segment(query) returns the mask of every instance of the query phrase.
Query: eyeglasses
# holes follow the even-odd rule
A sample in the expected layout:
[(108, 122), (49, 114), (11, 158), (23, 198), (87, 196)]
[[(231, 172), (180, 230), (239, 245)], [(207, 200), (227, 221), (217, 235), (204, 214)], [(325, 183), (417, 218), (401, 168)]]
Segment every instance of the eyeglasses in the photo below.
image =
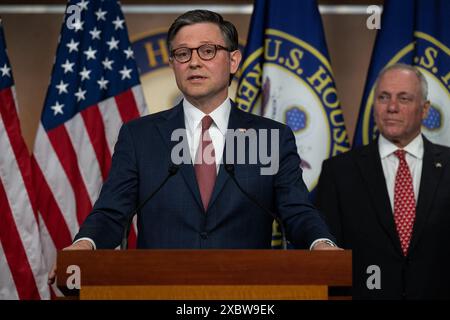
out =
[(190, 61), (192, 57), (193, 50), (196, 50), (198, 55), (201, 59), (206, 61), (210, 60), (214, 58), (218, 50), (223, 50), (230, 51), (229, 49), (224, 47), (220, 45), (210, 44), (205, 44), (195, 48), (182, 47), (172, 50), (171, 55), (177, 61), (180, 63), (185, 63)]

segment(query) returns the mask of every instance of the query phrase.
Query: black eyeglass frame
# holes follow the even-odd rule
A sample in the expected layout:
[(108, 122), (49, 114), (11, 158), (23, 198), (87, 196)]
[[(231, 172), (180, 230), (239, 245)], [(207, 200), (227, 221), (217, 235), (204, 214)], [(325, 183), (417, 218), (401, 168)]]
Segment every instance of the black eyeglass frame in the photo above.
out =
[[(209, 61), (215, 58), (217, 51), (222, 50), (224, 50), (229, 52), (233, 51), (221, 45), (215, 44), (204, 44), (196, 48), (182, 47), (174, 49), (170, 52), (170, 58), (174, 59), (178, 62), (181, 63), (185, 63), (189, 62), (192, 58), (193, 51), (195, 50), (200, 58), (205, 61)], [(175, 55), (176, 51), (180, 50), (181, 49), (188, 49), (190, 53), (188, 59), (184, 61), (180, 61)], [(214, 54), (209, 58), (204, 58), (200, 52), (199, 49), (206, 46), (210, 46), (210, 47), (214, 48)]]

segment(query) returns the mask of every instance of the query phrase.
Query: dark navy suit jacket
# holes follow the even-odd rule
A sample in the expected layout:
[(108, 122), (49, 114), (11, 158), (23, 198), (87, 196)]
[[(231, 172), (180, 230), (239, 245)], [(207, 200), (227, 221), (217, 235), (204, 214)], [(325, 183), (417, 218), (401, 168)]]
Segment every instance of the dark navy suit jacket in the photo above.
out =
[[(138, 248), (270, 248), (273, 218), (245, 197), (232, 180), (221, 164), (209, 206), (206, 212), (203, 208), (192, 163), (180, 165), (179, 170), (145, 206), (138, 215)], [(112, 161), (112, 168), (91, 214), (87, 217), (75, 239), (86, 237), (93, 239), (99, 249), (116, 247), (120, 242), (128, 216), (166, 177), (171, 161), (171, 150), (177, 142), (170, 141), (174, 129), (185, 128), (183, 107), (181, 103), (172, 109), (137, 119), (126, 124), (121, 128)], [(316, 238), (327, 238), (334, 240), (319, 213), (308, 199), (308, 191), (302, 179), (302, 172), (293, 133), (287, 126), (272, 120), (250, 114), (239, 110), (232, 104), (228, 129), (279, 129), (279, 169), (276, 175), (260, 175), (261, 164), (235, 164), (235, 175), (242, 187), (262, 204), (278, 215), (285, 224), (287, 236), (293, 245), (300, 248), (307, 248)]]

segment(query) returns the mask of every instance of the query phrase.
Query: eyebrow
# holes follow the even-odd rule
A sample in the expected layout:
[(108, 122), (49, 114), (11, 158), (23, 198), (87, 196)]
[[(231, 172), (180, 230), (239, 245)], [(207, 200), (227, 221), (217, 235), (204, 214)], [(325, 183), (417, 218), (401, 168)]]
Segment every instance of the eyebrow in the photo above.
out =
[[(415, 95), (414, 93), (410, 93), (405, 91), (402, 91), (396, 94), (397, 96), (402, 95), (410, 95), (414, 96)], [(393, 95), (391, 94), (393, 93), (386, 91), (382, 91), (378, 93), (378, 95), (383, 94)]]
[[(203, 40), (199, 42), (202, 44), (216, 44), (216, 42), (209, 40)], [(187, 43), (179, 43), (181, 44), (177, 44), (181, 47), (187, 47)]]

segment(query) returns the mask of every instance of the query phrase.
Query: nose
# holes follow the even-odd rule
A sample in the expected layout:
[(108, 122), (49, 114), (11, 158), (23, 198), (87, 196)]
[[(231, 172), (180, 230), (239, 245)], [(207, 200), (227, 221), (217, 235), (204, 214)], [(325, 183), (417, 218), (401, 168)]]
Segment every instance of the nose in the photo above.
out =
[(196, 68), (200, 66), (201, 64), (201, 59), (198, 54), (198, 51), (196, 50), (192, 50), (192, 53), (191, 58), (189, 62), (189, 67), (192, 68)]
[(398, 112), (399, 108), (399, 104), (398, 103), (397, 98), (393, 97), (394, 98), (391, 98), (388, 104), (388, 109), (387, 107), (388, 112)]

